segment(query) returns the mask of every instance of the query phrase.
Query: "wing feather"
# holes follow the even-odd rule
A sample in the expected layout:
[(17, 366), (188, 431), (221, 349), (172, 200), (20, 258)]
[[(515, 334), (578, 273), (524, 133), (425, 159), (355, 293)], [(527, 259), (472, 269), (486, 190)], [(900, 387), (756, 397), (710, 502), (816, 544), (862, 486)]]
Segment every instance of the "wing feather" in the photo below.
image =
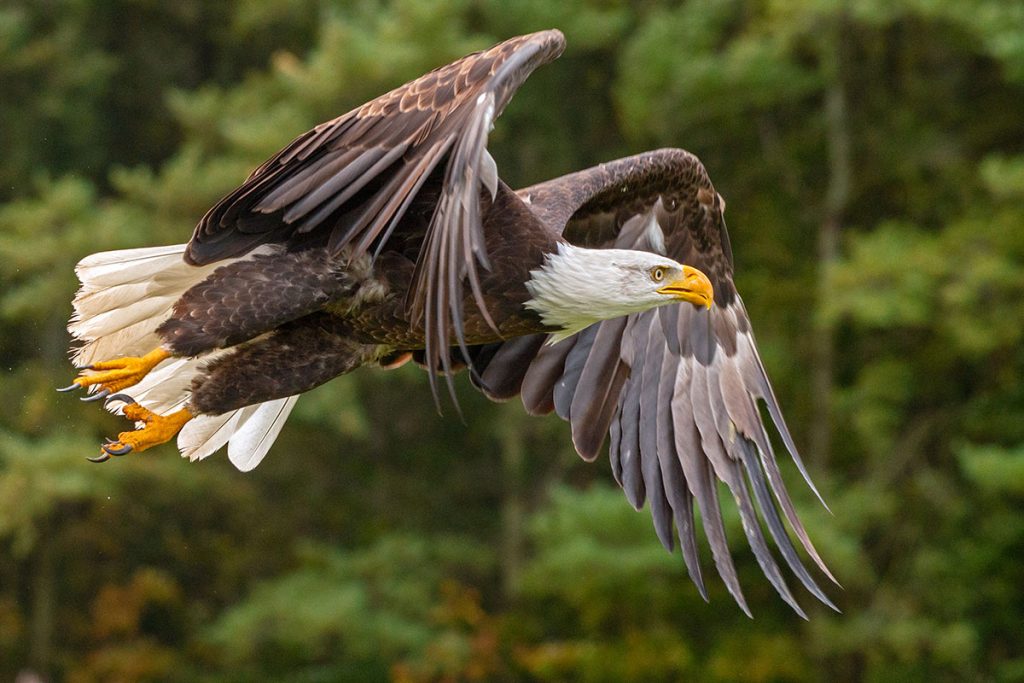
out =
[(575, 343), (566, 355), (561, 376), (554, 385), (553, 398), (555, 412), (563, 419), (570, 420), (572, 402), (579, 381), (594, 344), (599, 325), (595, 325), (579, 333), (576, 337)]
[(497, 329), (486, 306), (478, 268), (490, 268), (481, 223), (481, 194), (489, 191), (492, 199), (498, 187), (496, 167), (486, 148), (489, 130), (518, 88), (535, 68), (556, 58), (565, 46), (562, 34), (553, 30), (517, 37), (433, 71), (304, 134), (258, 168), (245, 183), (214, 206), (199, 223), (188, 246), (187, 259), (194, 264), (206, 264), (243, 253), (263, 242), (288, 242), (308, 232), (309, 239), (320, 237), (336, 255), (349, 248), (378, 255), (428, 181), (440, 192), (427, 194), (420, 209), (430, 213), (405, 302), (412, 325), (422, 325), (426, 336), (424, 356), (435, 398), (437, 371), (446, 374), (450, 393), (453, 367), (448, 347), (453, 339), (468, 362), (471, 355), (464, 336), (463, 285), (467, 285), (484, 322)]
[(732, 425), (724, 416), (724, 405), (718, 392), (713, 390), (716, 383), (712, 375), (712, 369), (698, 362), (693, 366), (694, 376), (691, 385), (691, 399), (703, 449), (709, 460), (718, 479), (724, 482), (730, 490), (737, 504), (745, 534), (761, 569), (783, 599), (802, 617), (807, 617), (791, 593), (767, 545), (746, 486), (740, 474), (737, 463), (726, 453), (726, 443), (734, 437)]
[[(267, 193), (253, 206), (254, 210), (267, 214), (279, 211), (286, 207), (295, 205), (313, 190), (326, 184), (337, 178), (350, 179), (345, 172), (356, 166), (357, 162), (366, 154), (366, 150), (359, 148), (353, 148), (344, 151), (331, 160), (319, 165), (310, 165), (299, 170), (289, 177), (289, 183), (279, 183), (275, 189)], [(254, 187), (252, 191), (258, 191), (261, 187)]]
[(791, 570), (808, 590), (819, 600), (834, 610), (839, 611), (832, 601), (827, 597), (804, 566), (795, 547), (792, 543), (774, 504), (765, 479), (764, 473), (757, 460), (756, 447), (752, 442), (740, 436), (735, 445), (735, 450), (741, 458), (741, 462), (747, 474), (758, 508), (766, 522), (772, 537)]
[(705, 602), (708, 597), (699, 560), (693, 510), (693, 498), (687, 485), (676, 449), (674, 422), (671, 403), (679, 366), (679, 357), (669, 352), (667, 346), (661, 349), (662, 363), (657, 396), (656, 439), (656, 452), (661, 470), (666, 495), (671, 506), (683, 556), (689, 574)]
[(536, 334), (512, 339), (508, 342), (491, 344), (483, 347), (487, 358), (474, 357), (472, 368), (478, 371), (471, 374), (471, 380), (493, 401), (505, 401), (519, 394), (522, 390), (526, 374), (546, 339), (546, 335)]
[(582, 336), (576, 335), (555, 345), (543, 345), (525, 373), (521, 393), (522, 401), (527, 412), (532, 415), (545, 415), (555, 410), (555, 391), (563, 374), (567, 357)]
[(661, 343), (651, 331), (656, 328), (656, 311), (649, 311), (638, 317), (644, 320), (643, 326), (646, 330), (647, 342), (642, 373), (637, 382), (640, 386), (639, 397), (639, 446), (643, 476), (656, 532), (663, 546), (670, 552), (674, 551), (673, 512), (665, 491), (661, 462), (658, 453), (658, 431), (657, 424), (659, 416), (658, 406), (662, 368), (664, 360), (659, 348)]
[(672, 403), (676, 440), (676, 448), (687, 484), (698, 505), (714, 563), (728, 590), (746, 615), (751, 615), (741, 588), (729, 550), (717, 494), (717, 480), (702, 447), (700, 433), (695, 420), (690, 391), (692, 380), (692, 367), (694, 363), (692, 359), (681, 362), (676, 379)]
[(585, 363), (581, 370), (576, 386), (572, 388), (572, 399), (569, 410), (573, 442), (577, 451), (585, 460), (592, 461), (596, 458), (603, 443), (618, 400), (618, 388), (625, 379), (620, 358), (620, 340), (628, 319), (623, 318), (596, 326), (591, 346)]
[(628, 501), (636, 510), (641, 510), (646, 499), (646, 490), (643, 477), (639, 439), (640, 409), (640, 383), (632, 379), (643, 372), (643, 358), (637, 358), (632, 366), (633, 374), (623, 393), (618, 414), (618, 423), (620, 436), (617, 463), (613, 463), (613, 470), (618, 469), (620, 473), (620, 483)]
[[(745, 537), (762, 571), (779, 594), (800, 616), (806, 616), (788, 587), (763, 531), (765, 527), (793, 575), (822, 603), (836, 609), (803, 564), (785, 525), (786, 521), (806, 553), (830, 580), (835, 581), (811, 542), (786, 489), (757, 403), (764, 400), (770, 417), (802, 475), (808, 479), (756, 349), (747, 313), (732, 281), (732, 255), (722, 214), (722, 203), (699, 160), (682, 150), (661, 150), (607, 164), (519, 191), (536, 215), (573, 242), (593, 247), (635, 248), (663, 253), (708, 273), (715, 287), (715, 302), (710, 311), (678, 304), (595, 325), (572, 338), (540, 349), (522, 381), (523, 402), (531, 413), (553, 409), (571, 424), (577, 451), (587, 460), (595, 456), (600, 443), (593, 433), (608, 428), (610, 466), (628, 501), (638, 509), (648, 500), (658, 538), (667, 549), (675, 546), (671, 528), (674, 523), (687, 569), (702, 596), (707, 597), (698, 557), (694, 508), (696, 504), (718, 573), (741, 608), (750, 615), (729, 550), (718, 494), (718, 482), (724, 482), (737, 506)], [(596, 422), (593, 408), (613, 398), (617, 408), (609, 426)], [(502, 376), (499, 351), (487, 365), (490, 376)]]

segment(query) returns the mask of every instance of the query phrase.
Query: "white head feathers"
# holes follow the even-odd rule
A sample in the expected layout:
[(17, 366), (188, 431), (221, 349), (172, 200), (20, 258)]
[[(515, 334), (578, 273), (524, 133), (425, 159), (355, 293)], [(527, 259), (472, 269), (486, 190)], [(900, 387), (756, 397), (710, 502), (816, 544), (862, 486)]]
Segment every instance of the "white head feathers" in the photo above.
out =
[(556, 253), (548, 254), (542, 267), (531, 271), (531, 278), (525, 285), (533, 297), (525, 303), (526, 307), (539, 313), (544, 323), (561, 331), (553, 332), (551, 343), (557, 342), (582, 330), (596, 322), (646, 310), (656, 306), (680, 302), (680, 297), (666, 291), (666, 285), (680, 280), (693, 270), (665, 256), (644, 251), (617, 249), (590, 249), (562, 243)]

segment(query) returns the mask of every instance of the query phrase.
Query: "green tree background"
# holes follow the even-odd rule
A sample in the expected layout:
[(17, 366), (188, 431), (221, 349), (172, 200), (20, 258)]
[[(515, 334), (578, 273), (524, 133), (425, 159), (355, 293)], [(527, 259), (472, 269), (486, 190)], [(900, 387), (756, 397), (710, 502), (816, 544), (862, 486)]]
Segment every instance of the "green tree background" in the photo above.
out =
[[(1024, 680), (1024, 96), (1024, 5), (1018, 0), (521, 0), (284, 0), (278, 1), (8, 0), (0, 8), (0, 390), (10, 404), (0, 414), (0, 679), (28, 671), (67, 681), (439, 680)], [(801, 595), (811, 620), (802, 622), (773, 593), (741, 540), (733, 550), (756, 619), (747, 619), (715, 580), (707, 606), (688, 582), (681, 560), (660, 550), (647, 515), (630, 509), (604, 466), (578, 463), (562, 422), (526, 418), (517, 404), (491, 405), (460, 382), (466, 420), (437, 416), (420, 371), (357, 372), (305, 396), (265, 464), (245, 476), (221, 457), (189, 465), (169, 447), (100, 467), (85, 462), (118, 419), (52, 392), (72, 375), (66, 354), (74, 262), (93, 251), (184, 241), (205, 209), (293, 136), (439, 64), (512, 35), (553, 26), (566, 32), (567, 54), (529, 80), (496, 127), (490, 145), (504, 177), (516, 187), (655, 146), (682, 146), (700, 155), (728, 203), (738, 280), (784, 409), (834, 515), (821, 511), (791, 469), (786, 473), (808, 527), (845, 589), (831, 591), (844, 613), (834, 614)], [(742, 540), (738, 517), (727, 508), (730, 538)]]

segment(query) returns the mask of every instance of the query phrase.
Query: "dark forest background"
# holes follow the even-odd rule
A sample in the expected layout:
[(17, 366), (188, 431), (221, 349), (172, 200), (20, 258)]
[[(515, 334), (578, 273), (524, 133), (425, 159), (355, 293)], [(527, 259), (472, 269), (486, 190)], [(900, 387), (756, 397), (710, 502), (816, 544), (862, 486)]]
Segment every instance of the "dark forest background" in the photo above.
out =
[[(1016, 0), (634, 0), (317, 1), (4, 0), (0, 7), (0, 389), (7, 406), (0, 413), (0, 680), (28, 671), (67, 681), (660, 680), (1024, 680), (1024, 4)], [(243, 476), (222, 456), (189, 465), (169, 446), (97, 467), (83, 460), (123, 426), (118, 419), (52, 390), (74, 376), (66, 356), (74, 262), (92, 251), (183, 242), (205, 209), (293, 136), (437, 65), (510, 36), (547, 27), (562, 28), (570, 44), (563, 58), (533, 75), (497, 124), (490, 145), (504, 178), (517, 187), (655, 146), (683, 146), (701, 157), (727, 203), (738, 280), (783, 408), (833, 514), (819, 507), (791, 467), (784, 472), (813, 538), (844, 587), (830, 592), (844, 613), (834, 614), (799, 593), (812, 618), (804, 623), (774, 594), (746, 547), (732, 504), (725, 515), (754, 620), (744, 617), (715, 577), (707, 605), (686, 578), (682, 560), (661, 550), (646, 512), (634, 512), (614, 485), (606, 461), (579, 463), (562, 422), (526, 418), (519, 404), (491, 405), (459, 380), (465, 419), (437, 415), (422, 371), (357, 372), (305, 396), (263, 466)]]

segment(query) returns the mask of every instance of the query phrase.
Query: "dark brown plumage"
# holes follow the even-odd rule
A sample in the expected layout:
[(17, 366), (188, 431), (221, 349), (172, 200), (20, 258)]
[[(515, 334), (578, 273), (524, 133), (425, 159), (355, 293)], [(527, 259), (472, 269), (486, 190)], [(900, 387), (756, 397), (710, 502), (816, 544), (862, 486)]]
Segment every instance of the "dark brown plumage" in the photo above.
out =
[[(583, 459), (596, 459), (607, 436), (613, 474), (636, 509), (649, 502), (658, 537), (670, 551), (678, 538), (690, 576), (707, 597), (697, 553), (695, 503), (719, 572), (738, 603), (749, 613), (728, 550), (717, 494), (717, 481), (725, 482), (739, 506), (745, 533), (762, 569), (783, 598), (801, 615), (763, 536), (759, 514), (791, 570), (818, 599), (832, 605), (803, 565), (782, 521), (785, 517), (805, 551), (825, 574), (832, 578), (810, 541), (785, 490), (756, 402), (763, 401), (790, 454), (807, 477), (757, 353), (746, 312), (733, 284), (732, 254), (723, 217), (724, 205), (697, 157), (678, 149), (655, 150), (515, 191), (501, 182), (485, 147), (488, 128), (532, 70), (562, 53), (563, 37), (555, 30), (516, 38), (441, 68), (298, 137), (204, 215), (183, 253), (195, 280), (183, 293), (168, 294), (168, 313), (130, 336), (139, 316), (124, 312), (115, 330), (89, 325), (91, 289), (105, 256), (80, 266), (83, 286), (72, 331), (87, 344), (78, 357), (84, 366), (101, 347), (137, 354), (153, 338), (190, 373), (176, 395), (142, 374), (137, 389), (153, 409), (184, 406), (191, 418), (178, 442), (189, 457), (205, 457), (247, 424), (258, 424), (233, 462), (248, 470), (263, 457), (296, 395), (364, 364), (390, 364), (411, 354), (435, 376), (470, 364), (474, 384), (495, 401), (519, 395), (530, 414), (556, 413), (570, 423), (573, 443)], [(565, 244), (657, 254), (705, 272), (714, 290), (714, 306), (681, 303), (611, 316), (554, 345), (544, 343), (553, 329), (531, 283)], [(172, 257), (162, 251), (106, 258), (118, 264)], [(270, 406), (262, 423), (254, 406)], [(88, 375), (80, 384), (107, 387)], [(182, 271), (167, 266), (167, 282)]]
[(447, 339), (453, 333), (464, 347), (460, 280), (467, 279), (481, 315), (488, 316), (476, 264), (489, 265), (481, 228), (477, 201), (489, 127), (533, 69), (559, 56), (564, 48), (564, 38), (557, 30), (517, 37), (433, 71), (303, 135), (257, 169), (243, 185), (212, 208), (197, 227), (187, 251), (187, 261), (199, 265), (242, 254), (257, 245), (270, 242), (287, 242), (308, 234), (313, 242), (326, 245), (333, 256), (352, 246), (355, 252), (381, 252), (401, 222), (425, 183), (440, 194), (430, 207), (431, 218), (417, 244), (419, 254), (406, 299), (412, 323), (423, 321), (428, 340), (426, 358), (431, 370), (448, 369)]

